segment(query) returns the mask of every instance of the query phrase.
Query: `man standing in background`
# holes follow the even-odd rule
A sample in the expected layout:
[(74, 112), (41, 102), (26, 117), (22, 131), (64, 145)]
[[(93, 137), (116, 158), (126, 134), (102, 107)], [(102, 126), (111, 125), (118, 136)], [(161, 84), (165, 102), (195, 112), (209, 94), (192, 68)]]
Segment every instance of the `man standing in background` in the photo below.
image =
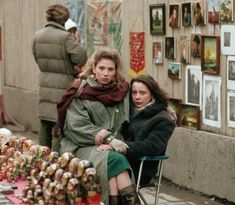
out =
[[(77, 66), (81, 67), (86, 63), (87, 57), (86, 51), (69, 32), (65, 31), (64, 25), (69, 17), (69, 12), (67, 8), (59, 4), (55, 4), (50, 6), (49, 6), (46, 12), (47, 23), (45, 27), (36, 32), (32, 47), (34, 58), (40, 69), (39, 90), (39, 99), (38, 112), (40, 120), (39, 143), (45, 146), (52, 147), (52, 130), (57, 120), (57, 115), (56, 106), (63, 94), (65, 90), (73, 81), (77, 74), (74, 68)], [(53, 146), (54, 151), (58, 148)]]

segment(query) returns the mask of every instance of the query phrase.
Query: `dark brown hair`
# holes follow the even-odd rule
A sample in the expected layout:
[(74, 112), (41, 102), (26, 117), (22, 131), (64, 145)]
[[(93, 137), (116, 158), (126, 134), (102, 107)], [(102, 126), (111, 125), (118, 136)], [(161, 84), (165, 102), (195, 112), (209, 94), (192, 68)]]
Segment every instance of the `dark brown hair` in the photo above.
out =
[(139, 75), (131, 80), (130, 85), (131, 89), (134, 82), (140, 82), (147, 86), (151, 94), (157, 103), (158, 102), (163, 103), (164, 107), (167, 107), (168, 103), (168, 99), (167, 94), (164, 90), (160, 88), (159, 84), (156, 82), (154, 78), (149, 75)]

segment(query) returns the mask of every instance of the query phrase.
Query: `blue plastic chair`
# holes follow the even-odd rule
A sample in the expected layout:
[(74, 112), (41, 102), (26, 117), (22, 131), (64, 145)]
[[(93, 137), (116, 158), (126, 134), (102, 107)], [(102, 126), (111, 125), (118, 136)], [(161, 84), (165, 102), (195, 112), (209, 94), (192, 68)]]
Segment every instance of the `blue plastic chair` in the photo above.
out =
[(165, 155), (164, 155), (162, 156), (145, 156), (140, 158), (140, 162), (141, 161), (138, 175), (137, 184), (137, 192), (140, 197), (144, 203), (145, 205), (149, 205), (148, 204), (145, 199), (143, 195), (140, 191), (140, 183), (142, 174), (143, 166), (145, 161), (152, 161), (154, 162), (159, 161), (157, 176), (158, 176), (158, 182), (156, 184), (156, 192), (154, 205), (158, 205), (159, 195), (160, 188), (161, 184), (162, 173), (163, 167), (163, 161), (167, 160), (170, 157)]

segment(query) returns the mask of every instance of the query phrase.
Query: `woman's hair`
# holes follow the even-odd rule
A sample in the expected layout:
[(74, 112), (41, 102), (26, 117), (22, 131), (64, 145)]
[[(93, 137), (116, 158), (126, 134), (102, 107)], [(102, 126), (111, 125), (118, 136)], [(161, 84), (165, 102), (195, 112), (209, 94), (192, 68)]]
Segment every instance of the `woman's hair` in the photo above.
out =
[(122, 85), (120, 84), (125, 81), (125, 79), (121, 72), (122, 67), (120, 57), (118, 51), (114, 49), (106, 47), (102, 47), (93, 53), (92, 55), (88, 60), (84, 67), (84, 69), (82, 73), (80, 74), (80, 78), (84, 78), (91, 77), (94, 75), (93, 70), (96, 67), (97, 63), (103, 59), (107, 59), (112, 60), (115, 64), (115, 71), (116, 69), (115, 80), (114, 80), (118, 85)]
[(131, 80), (130, 85), (131, 89), (134, 82), (140, 82), (147, 86), (151, 94), (155, 100), (157, 102), (161, 102), (166, 108), (168, 104), (168, 98), (166, 92), (162, 89), (161, 89), (159, 85), (154, 79), (154, 78), (149, 75), (139, 75)]

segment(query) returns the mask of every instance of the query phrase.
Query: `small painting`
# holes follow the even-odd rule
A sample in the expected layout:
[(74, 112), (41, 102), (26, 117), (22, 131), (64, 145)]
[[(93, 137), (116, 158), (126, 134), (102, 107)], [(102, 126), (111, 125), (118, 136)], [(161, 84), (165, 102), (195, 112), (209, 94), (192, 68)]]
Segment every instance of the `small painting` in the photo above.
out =
[(205, 73), (213, 74), (218, 75), (220, 74), (220, 38), (217, 36), (202, 36), (202, 52), (201, 61), (202, 71)]
[(169, 5), (169, 18), (168, 25), (173, 28), (179, 28), (180, 17), (179, 16), (179, 5), (177, 4), (172, 4), (174, 5)]
[(219, 24), (220, 20), (220, 15), (219, 17), (220, 11), (220, 0), (208, 0), (208, 23), (215, 24)]
[(228, 92), (227, 97), (227, 111), (228, 123), (228, 127), (230, 127), (235, 128), (235, 92)]
[(200, 128), (200, 113), (199, 108), (200, 107), (191, 105), (183, 104), (181, 106), (182, 110), (181, 117), (181, 126), (197, 130), (201, 129)]
[(173, 108), (176, 113), (177, 117), (177, 123), (176, 121), (177, 126), (178, 126), (182, 125), (180, 124), (181, 120), (181, 107), (182, 101), (181, 99), (171, 98), (170, 97), (168, 104), (171, 108)]
[(180, 41), (180, 62), (183, 64), (189, 64), (190, 54), (189, 50), (190, 46), (190, 38), (186, 36), (181, 36)]
[(163, 43), (161, 42), (153, 42), (153, 63), (158, 64), (162, 64), (163, 62)]
[(227, 61), (227, 89), (235, 90), (235, 56), (228, 56)]
[(233, 25), (222, 25), (221, 28), (221, 35), (220, 33), (221, 39), (221, 53), (224, 55), (235, 55), (235, 40), (234, 42), (235, 36), (235, 26)]
[(155, 5), (150, 5), (150, 33), (153, 34), (160, 35), (164, 35), (165, 33), (165, 20), (166, 22), (165, 15), (165, 4), (157, 4)]
[(182, 24), (184, 27), (188, 27), (191, 26), (191, 3), (182, 3)]
[(193, 3), (193, 24), (197, 26), (201, 26), (205, 25), (205, 1), (201, 0), (202, 1), (197, 1)]
[(192, 34), (191, 37), (191, 56), (194, 58), (200, 58), (201, 56), (201, 35), (199, 34)]
[(176, 38), (174, 37), (166, 37), (165, 40), (165, 58), (172, 60), (176, 59)]
[(168, 77), (179, 80), (181, 79), (182, 65), (181, 63), (169, 62), (168, 65)]
[(220, 128), (221, 126), (221, 77), (205, 75), (203, 77), (203, 106), (202, 110), (203, 116), (203, 124), (208, 125), (214, 127)]
[(189, 104), (199, 106), (201, 105), (201, 101), (202, 77), (201, 66), (193, 65), (189, 65), (186, 67), (185, 84), (185, 100), (186, 104)]
[(233, 12), (234, 8), (233, 10), (233, 0), (220, 0), (220, 21), (223, 22), (233, 22), (233, 14), (234, 16)]

